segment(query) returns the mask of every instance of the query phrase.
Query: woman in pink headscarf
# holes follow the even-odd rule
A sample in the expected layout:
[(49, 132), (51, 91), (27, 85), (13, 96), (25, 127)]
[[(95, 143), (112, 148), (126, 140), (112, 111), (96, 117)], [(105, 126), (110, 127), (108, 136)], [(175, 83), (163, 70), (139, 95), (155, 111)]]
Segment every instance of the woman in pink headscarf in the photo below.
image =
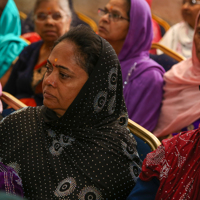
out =
[(162, 104), (161, 112), (157, 126), (153, 132), (157, 137), (162, 138), (170, 134), (177, 133), (181, 131), (191, 130), (197, 128), (198, 128), (200, 120), (200, 93), (199, 89), (200, 81), (200, 19), (200, 15), (198, 15), (193, 42), (192, 57), (178, 64), (173, 66), (164, 76), (165, 83), (164, 90), (164, 98)]

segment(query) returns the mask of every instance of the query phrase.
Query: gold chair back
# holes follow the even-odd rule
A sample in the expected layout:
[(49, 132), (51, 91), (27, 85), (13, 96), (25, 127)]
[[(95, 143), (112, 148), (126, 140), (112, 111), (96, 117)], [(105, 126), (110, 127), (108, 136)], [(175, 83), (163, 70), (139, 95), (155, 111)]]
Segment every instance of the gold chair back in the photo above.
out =
[(151, 49), (158, 49), (160, 50), (167, 55), (171, 57), (179, 62), (185, 60), (186, 58), (172, 50), (165, 46), (159, 43), (152, 43)]
[(157, 137), (147, 130), (141, 126), (130, 119), (128, 121), (128, 128), (131, 132), (132, 134), (137, 136), (137, 137), (141, 139), (150, 146), (151, 150), (153, 151), (158, 148), (159, 144), (160, 146), (161, 144)]
[(25, 20), (27, 18), (27, 14), (23, 13), (25, 12), (19, 11), (20, 19)]
[(152, 18), (160, 25), (164, 28), (165, 32), (167, 32), (169, 30), (170, 26), (166, 21), (154, 14), (152, 14)]
[(95, 32), (99, 31), (98, 30), (97, 24), (96, 24), (94, 20), (93, 20), (87, 16), (79, 12), (76, 12), (77, 16), (78, 14), (79, 19), (80, 19), (89, 25), (94, 31)]

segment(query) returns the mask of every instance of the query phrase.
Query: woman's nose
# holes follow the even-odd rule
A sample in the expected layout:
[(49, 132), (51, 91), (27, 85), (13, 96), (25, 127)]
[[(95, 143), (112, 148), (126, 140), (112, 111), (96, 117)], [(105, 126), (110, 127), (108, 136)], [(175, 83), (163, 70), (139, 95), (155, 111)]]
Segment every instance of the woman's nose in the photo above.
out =
[(108, 13), (104, 15), (103, 15), (100, 20), (100, 21), (104, 21), (109, 22), (110, 21), (109, 17), (109, 13)]
[(53, 24), (55, 22), (53, 18), (52, 19), (52, 15), (47, 15), (47, 17), (45, 21), (47, 24)]
[(53, 71), (51, 74), (47, 75), (45, 75), (44, 80), (46, 85), (53, 86), (51, 87), (56, 87), (57, 86), (57, 82), (56, 78), (57, 80), (56, 75)]

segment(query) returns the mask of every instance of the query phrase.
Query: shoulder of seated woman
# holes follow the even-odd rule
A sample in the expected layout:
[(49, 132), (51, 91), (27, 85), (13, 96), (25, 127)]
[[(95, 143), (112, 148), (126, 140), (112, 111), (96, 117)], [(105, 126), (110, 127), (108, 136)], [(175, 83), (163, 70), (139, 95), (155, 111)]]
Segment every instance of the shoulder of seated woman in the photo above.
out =
[(33, 43), (29, 45), (23, 49), (19, 56), (19, 59), (25, 60), (24, 59), (30, 58), (30, 54), (32, 54), (32, 52), (38, 49), (39, 50), (43, 42), (41, 39), (40, 41), (36, 42)]

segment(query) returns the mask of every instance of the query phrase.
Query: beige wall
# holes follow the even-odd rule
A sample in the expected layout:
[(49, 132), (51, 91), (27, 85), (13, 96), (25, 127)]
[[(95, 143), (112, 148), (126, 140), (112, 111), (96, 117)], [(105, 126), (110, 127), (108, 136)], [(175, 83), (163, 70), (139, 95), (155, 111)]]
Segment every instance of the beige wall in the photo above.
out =
[(182, 0), (153, 0), (152, 5), (152, 11), (155, 15), (156, 14), (165, 20), (171, 25), (172, 25), (182, 20), (181, 13), (180, 9), (181, 11)]
[[(152, 12), (156, 14), (167, 21), (167, 22), (171, 24), (171, 25), (181, 21), (181, 17), (180, 10), (182, 0), (153, 0), (152, 7)], [(110, 0), (74, 0), (74, 6), (75, 10), (83, 13), (92, 18), (97, 22), (98, 20), (97, 9), (100, 7), (104, 7), (104, 5)], [(15, 0), (16, 3), (18, 8), (22, 11), (26, 13), (30, 11), (34, 4), (35, 0)]]
[(33, 8), (35, 1), (36, 0), (14, 0), (19, 10), (24, 12), (27, 13)]

